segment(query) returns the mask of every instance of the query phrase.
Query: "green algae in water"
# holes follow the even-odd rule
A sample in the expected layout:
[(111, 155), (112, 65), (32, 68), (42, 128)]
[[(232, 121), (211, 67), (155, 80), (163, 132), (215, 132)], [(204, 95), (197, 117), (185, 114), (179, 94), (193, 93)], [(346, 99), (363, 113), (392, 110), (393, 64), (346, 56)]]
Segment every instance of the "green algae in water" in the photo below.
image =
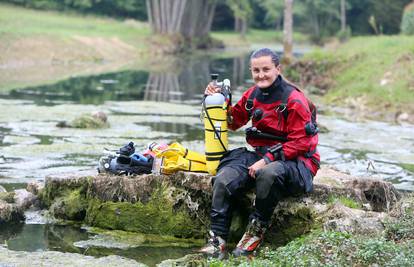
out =
[(404, 163), (401, 163), (397, 164), (397, 165), (408, 171), (412, 173), (414, 173), (414, 164)]
[(95, 227), (86, 227), (85, 230), (92, 234), (96, 234), (93, 239), (92, 242), (88, 242), (89, 240), (78, 242), (77, 245), (87, 247), (94, 246), (111, 247), (111, 245), (111, 244), (115, 244), (112, 247), (125, 248), (145, 247), (160, 248), (169, 248), (173, 247), (182, 248), (191, 248), (201, 246), (203, 245), (204, 241), (203, 239), (199, 239), (187, 238), (189, 239), (178, 238), (171, 236), (163, 235), (145, 234), (134, 232), (130, 232), (119, 230), (108, 230)]
[(348, 154), (352, 155), (353, 158), (360, 160), (366, 159), (368, 153), (377, 153), (379, 152), (365, 150), (349, 149), (337, 149), (336, 151), (341, 154)]

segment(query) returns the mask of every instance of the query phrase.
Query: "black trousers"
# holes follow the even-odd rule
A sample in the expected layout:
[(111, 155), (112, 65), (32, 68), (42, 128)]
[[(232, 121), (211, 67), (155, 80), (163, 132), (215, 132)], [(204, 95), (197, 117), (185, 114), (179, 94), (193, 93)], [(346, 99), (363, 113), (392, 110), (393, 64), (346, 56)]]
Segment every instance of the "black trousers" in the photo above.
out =
[(313, 176), (301, 160), (278, 161), (272, 162), (256, 172), (256, 178), (249, 177), (247, 168), (262, 158), (254, 152), (249, 151), (245, 148), (239, 148), (226, 153), (220, 162), (217, 175), (212, 178), (213, 190), (211, 217), (211, 229), (215, 234), (227, 239), (231, 222), (233, 208), (237, 202), (245, 193), (254, 188), (256, 189), (256, 195), (254, 211), (250, 216), (251, 220), (254, 218), (260, 220), (263, 225), (269, 224), (273, 211), (279, 201), (284, 198), (290, 196), (298, 196), (312, 190), (312, 184)]

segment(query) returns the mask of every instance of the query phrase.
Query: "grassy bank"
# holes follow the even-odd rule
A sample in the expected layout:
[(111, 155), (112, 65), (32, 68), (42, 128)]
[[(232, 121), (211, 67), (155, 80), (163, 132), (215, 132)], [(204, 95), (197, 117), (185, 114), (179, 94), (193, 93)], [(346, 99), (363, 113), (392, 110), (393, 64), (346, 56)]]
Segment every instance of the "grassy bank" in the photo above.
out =
[(4, 4), (0, 4), (0, 53), (0, 90), (4, 91), (15, 87), (52, 82), (75, 75), (94, 74), (128, 68), (132, 65), (139, 65), (138, 68), (144, 68), (145, 63), (148, 59), (148, 52), (151, 47), (148, 43), (150, 32), (148, 24), (132, 20), (120, 21), (112, 19), (74, 14), (33, 10)]
[(136, 41), (144, 38), (149, 35), (149, 29), (146, 23), (135, 21), (119, 21), (107, 18), (100, 18), (92, 16), (83, 16), (75, 14), (54, 12), (55, 11), (42, 11), (22, 8), (9, 5), (0, 4), (0, 21), (1, 25), (0, 32), (1, 35), (8, 34), (6, 35), (17, 37), (45, 35), (58, 38), (70, 38), (76, 35), (108, 37), (118, 36), (121, 40), (132, 42), (132, 45)]
[[(212, 37), (220, 40), (224, 42), (227, 47), (246, 47), (248, 48), (255, 44), (260, 45), (268, 45), (272, 46), (283, 43), (283, 32), (281, 31), (266, 30), (250, 29), (243, 39), (239, 33), (226, 31), (214, 32), (212, 33)], [(307, 36), (300, 33), (294, 33), (293, 39), (297, 45), (304, 44), (308, 45), (309, 41)]]
[(211, 261), (209, 266), (216, 267), (247, 266), (265, 267), (266, 266), (411, 266), (414, 260), (414, 256), (412, 252), (414, 247), (414, 217), (413, 213), (414, 209), (414, 197), (411, 193), (404, 196), (400, 203), (390, 214), (395, 217), (386, 217), (383, 220), (384, 230), (379, 234), (362, 233), (358, 234), (345, 231), (340, 232), (327, 230), (317, 229), (308, 234), (297, 238), (285, 245), (277, 248), (262, 248), (257, 257), (251, 260), (244, 258), (231, 258), (226, 261), (219, 261), (215, 260)]
[(345, 105), (351, 106), (360, 111), (370, 112), (371, 115), (385, 117), (393, 116), (399, 112), (407, 112), (410, 114), (414, 114), (414, 75), (414, 36), (374, 36), (372, 37), (356, 37), (347, 42), (327, 51), (316, 51), (305, 56), (306, 60), (329, 63), (328, 65), (334, 67), (322, 70), (332, 80), (331, 85), (327, 93), (324, 98), (327, 103)]

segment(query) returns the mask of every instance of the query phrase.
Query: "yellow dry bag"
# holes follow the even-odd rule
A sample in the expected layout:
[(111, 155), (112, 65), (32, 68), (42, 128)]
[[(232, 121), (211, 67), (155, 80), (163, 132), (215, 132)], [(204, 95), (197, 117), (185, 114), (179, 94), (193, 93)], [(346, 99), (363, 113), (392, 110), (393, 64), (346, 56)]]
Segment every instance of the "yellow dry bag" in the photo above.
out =
[(160, 166), (160, 172), (164, 174), (170, 174), (174, 173), (178, 171), (203, 172), (207, 172), (206, 165), (206, 160), (205, 156), (201, 154), (183, 147), (180, 143), (174, 142), (164, 149), (156, 152), (156, 157), (162, 159)]

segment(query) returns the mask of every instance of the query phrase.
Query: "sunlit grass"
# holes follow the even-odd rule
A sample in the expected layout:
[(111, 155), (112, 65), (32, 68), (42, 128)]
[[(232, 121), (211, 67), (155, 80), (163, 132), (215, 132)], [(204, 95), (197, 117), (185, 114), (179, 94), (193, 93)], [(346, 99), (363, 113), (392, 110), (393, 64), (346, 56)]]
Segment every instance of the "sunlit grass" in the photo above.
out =
[(346, 43), (336, 48), (335, 51), (319, 51), (306, 55), (306, 59), (320, 61), (324, 60), (329, 62), (336, 61), (337, 63), (332, 72), (332, 76), (334, 83), (325, 98), (329, 102), (339, 102), (347, 98), (366, 97), (368, 105), (377, 105), (397, 108), (401, 105), (405, 105), (414, 102), (414, 36), (371, 36), (369, 37), (356, 37), (352, 38)]
[(54, 12), (56, 11), (46, 11), (34, 10), (2, 4), (0, 4), (0, 35), (7, 34), (10, 36), (33, 36), (41, 35), (63, 37), (70, 37), (76, 35), (109, 37), (116, 36), (126, 40), (140, 38), (146, 38), (151, 33), (147, 23), (132, 21), (125, 22), (107, 18), (92, 16), (84, 16), (77, 14)]
[[(283, 41), (283, 32), (274, 30), (267, 30), (249, 29), (244, 39), (239, 33), (232, 31), (218, 31), (212, 32), (212, 36), (217, 39), (221, 40), (228, 46), (244, 46), (255, 43), (262, 44), (274, 44), (276, 43), (281, 44)], [(301, 33), (294, 33), (293, 40), (294, 38), (295, 43), (306, 43), (309, 41), (307, 36)]]

